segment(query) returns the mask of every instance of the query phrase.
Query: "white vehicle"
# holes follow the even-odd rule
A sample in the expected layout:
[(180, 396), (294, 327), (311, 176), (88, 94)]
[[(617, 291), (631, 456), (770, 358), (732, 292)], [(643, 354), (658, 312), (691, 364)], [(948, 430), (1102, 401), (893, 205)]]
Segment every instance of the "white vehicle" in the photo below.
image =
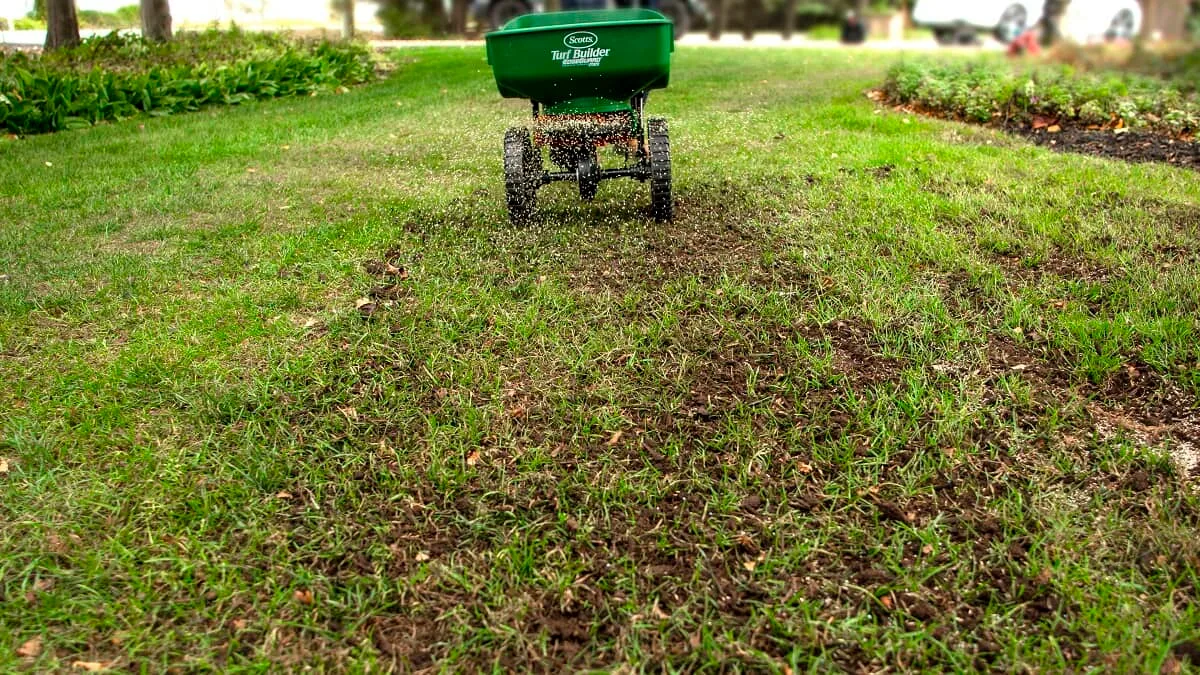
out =
[[(992, 0), (917, 0), (913, 10), (913, 23), (933, 29), (936, 39), (943, 44), (971, 43), (978, 31), (989, 31), (1001, 42), (1008, 43), (1043, 20), (1048, 10), (1054, 16), (1058, 34), (1063, 38), (1082, 43), (1104, 40), (1134, 38), (1141, 29), (1142, 9), (1136, 0)], [(1065, 10), (1057, 10), (1065, 4)]]

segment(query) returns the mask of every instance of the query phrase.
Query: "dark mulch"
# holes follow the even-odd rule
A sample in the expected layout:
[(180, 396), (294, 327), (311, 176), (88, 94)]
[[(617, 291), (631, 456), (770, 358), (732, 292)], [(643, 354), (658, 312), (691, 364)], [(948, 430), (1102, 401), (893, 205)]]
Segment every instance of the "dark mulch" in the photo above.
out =
[(1027, 138), (1037, 144), (1062, 152), (1072, 152), (1119, 159), (1132, 162), (1160, 162), (1200, 170), (1200, 143), (1176, 139), (1160, 134), (1130, 131), (1123, 133), (1115, 133), (1111, 130), (1097, 130), (1067, 127), (1056, 133), (1049, 133), (1044, 129), (1035, 130), (1025, 126), (1009, 125), (1006, 130), (1010, 132)]

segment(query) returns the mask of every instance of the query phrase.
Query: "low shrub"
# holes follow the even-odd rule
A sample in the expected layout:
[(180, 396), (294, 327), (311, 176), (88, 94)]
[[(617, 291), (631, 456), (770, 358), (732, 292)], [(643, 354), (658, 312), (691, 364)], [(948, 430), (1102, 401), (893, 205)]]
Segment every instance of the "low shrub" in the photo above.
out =
[(162, 115), (195, 110), (207, 105), (232, 105), (256, 99), (309, 94), (368, 81), (375, 76), (369, 49), (365, 45), (323, 40), (297, 40), (280, 34), (212, 31), (179, 34), (169, 43), (160, 44), (116, 33), (86, 40), (78, 47), (44, 54), (13, 53), (0, 56), (0, 128), (21, 135), (71, 129), (143, 114)]
[(13, 30), (45, 30), (47, 26), (44, 21), (37, 19), (24, 17), (14, 19)]
[(1196, 88), (1186, 76), (1168, 80), (1125, 72), (1081, 72), (1072, 66), (1057, 64), (1015, 64), (991, 59), (946, 63), (916, 60), (899, 63), (889, 71), (884, 87), (885, 94), (894, 102), (912, 104), (953, 117), (976, 122), (1003, 121), (1029, 121), (1035, 115), (1099, 126), (1147, 127), (1177, 134), (1195, 134), (1198, 129), (1196, 122), (1200, 109)]

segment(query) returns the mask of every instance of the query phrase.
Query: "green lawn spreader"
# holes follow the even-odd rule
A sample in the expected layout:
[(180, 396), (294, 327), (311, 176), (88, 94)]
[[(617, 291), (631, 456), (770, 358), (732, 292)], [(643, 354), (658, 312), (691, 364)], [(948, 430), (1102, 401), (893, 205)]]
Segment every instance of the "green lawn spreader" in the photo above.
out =
[[(666, 120), (644, 117), (647, 91), (668, 86), (674, 27), (662, 14), (646, 9), (609, 10), (556, 12), (521, 16), (485, 36), (488, 60), (502, 96), (532, 101), (533, 128), (510, 128), (505, 134), (504, 155), (507, 207), (514, 224), (529, 220), (539, 187), (557, 181), (575, 181), (582, 200), (592, 201), (602, 180), (628, 177), (650, 183), (652, 216), (660, 222), (673, 219), (670, 148)], [(599, 150), (608, 145), (623, 165), (602, 168)], [(556, 171), (548, 171), (542, 166), (545, 148)]]

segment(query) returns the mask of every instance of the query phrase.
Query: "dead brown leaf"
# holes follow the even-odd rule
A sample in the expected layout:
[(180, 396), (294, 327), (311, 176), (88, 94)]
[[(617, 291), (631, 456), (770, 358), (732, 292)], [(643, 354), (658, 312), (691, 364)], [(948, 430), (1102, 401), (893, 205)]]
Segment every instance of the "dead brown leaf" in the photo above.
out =
[(467, 466), (472, 467), (476, 466), (478, 464), (480, 457), (480, 453), (477, 451), (473, 451), (466, 457), (466, 462)]
[(606, 445), (611, 447), (617, 445), (621, 440), (623, 436), (623, 431), (618, 430), (614, 432), (606, 443)]
[(300, 589), (295, 591), (293, 596), (296, 601), (305, 604), (312, 604), (314, 599), (312, 591), (307, 589)]
[(101, 672), (108, 669), (109, 665), (102, 662), (82, 661), (74, 661), (72, 664), (72, 668), (89, 672)]
[(35, 658), (42, 653), (43, 645), (41, 637), (35, 637), (21, 644), (16, 651), (16, 656), (27, 658)]

